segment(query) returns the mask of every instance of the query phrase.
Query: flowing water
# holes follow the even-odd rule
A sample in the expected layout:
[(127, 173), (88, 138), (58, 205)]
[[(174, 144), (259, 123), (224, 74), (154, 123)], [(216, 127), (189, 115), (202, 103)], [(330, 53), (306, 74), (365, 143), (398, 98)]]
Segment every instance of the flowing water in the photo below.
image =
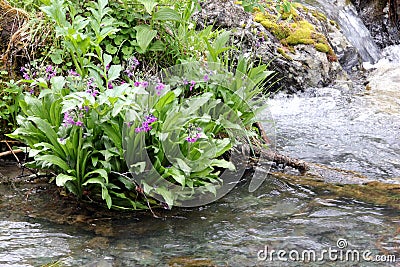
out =
[[(51, 208), (40, 208), (53, 200), (51, 195), (44, 196), (46, 185), (39, 187), (0, 185), (0, 266), (40, 266), (57, 261), (62, 266), (269, 266), (301, 266), (305, 263), (278, 260), (277, 253), (273, 254), (275, 260), (265, 259), (264, 250), (283, 250), (295, 257), (296, 253), (315, 251), (317, 259), (324, 250), (343, 248), (342, 252), (357, 251), (361, 254), (370, 251), (372, 256), (385, 254), (387, 259), (397, 258), (397, 262), (370, 262), (362, 259), (358, 261), (333, 253), (331, 259), (325, 254), (325, 261), (312, 260), (306, 264), (312, 266), (400, 266), (400, 211), (385, 207), (339, 197), (333, 193), (287, 183), (268, 176), (262, 187), (250, 194), (246, 185), (239, 186), (228, 195), (215, 203), (196, 209), (177, 209), (164, 213), (161, 219), (135, 214), (122, 217), (118, 216), (94, 220), (88, 224), (70, 224), (57, 222), (54, 218), (50, 219)], [(365, 68), (371, 68), (370, 82), (371, 90), (350, 89), (346, 84), (334, 88), (310, 89), (303, 93), (292, 96), (280, 94), (270, 101), (270, 109), (276, 124), (278, 149), (292, 156), (335, 167), (358, 171), (371, 178), (383, 181), (400, 177), (400, 88), (400, 68), (395, 59), (400, 47), (392, 47), (383, 52), (388, 56), (374, 66), (366, 64)], [(15, 170), (9, 176), (15, 175), (19, 170)], [(0, 172), (6, 175), (4, 167)]]

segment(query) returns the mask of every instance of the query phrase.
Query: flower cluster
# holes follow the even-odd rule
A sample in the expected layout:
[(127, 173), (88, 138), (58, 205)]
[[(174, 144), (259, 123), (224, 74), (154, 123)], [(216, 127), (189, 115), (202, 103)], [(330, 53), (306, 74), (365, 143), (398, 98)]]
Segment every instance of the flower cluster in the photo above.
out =
[(128, 58), (128, 62), (126, 70), (124, 72), (128, 77), (130, 79), (134, 78), (135, 70), (140, 63), (136, 58), (137, 57), (133, 57), (129, 59)]
[(186, 137), (186, 141), (190, 143), (194, 143), (202, 136), (201, 131), (202, 133), (202, 128), (196, 126), (192, 124), (190, 124), (188, 128), (188, 136)]
[(56, 76), (57, 72), (56, 68), (51, 65), (47, 65), (46, 67), (42, 66), (37, 67), (35, 62), (32, 62), (32, 64), (29, 68), (26, 64), (25, 67), (21, 67), (20, 71), (22, 72), (23, 79), (28, 80), (33, 80), (37, 78), (43, 77), (47, 80), (49, 80), (53, 77)]
[(96, 97), (99, 93), (98, 89), (97, 91), (97, 86), (94, 82), (94, 78), (89, 78), (89, 80), (87, 82), (87, 88), (86, 93), (90, 94), (91, 96)]
[(186, 79), (183, 80), (183, 85), (188, 85), (190, 84), (189, 90), (192, 91), (193, 89), (196, 84), (197, 83), (193, 80), (190, 81), (190, 82)]
[(52, 77), (56, 76), (57, 72), (56, 70), (52, 65), (48, 65), (45, 70), (46, 75), (45, 75), (47, 80), (50, 80)]
[(151, 124), (158, 120), (158, 118), (157, 118), (151, 114), (147, 116), (145, 116), (145, 120), (143, 121), (141, 126), (134, 129), (136, 133), (143, 132), (149, 132), (152, 128)]
[(84, 127), (84, 123), (83, 123), (82, 119), (84, 116), (84, 111), (87, 112), (89, 111), (89, 107), (88, 106), (84, 106), (84, 107), (79, 108), (79, 111), (73, 110), (67, 111), (64, 113), (63, 124), (64, 127), (73, 126)]
[(166, 85), (160, 82), (158, 82), (155, 88), (156, 92), (156, 94), (160, 96), (162, 94), (162, 90), (164, 90), (165, 86)]
[(149, 83), (146, 81), (138, 82), (140, 81), (135, 81), (134, 84), (135, 87), (143, 86), (144, 88), (148, 87)]

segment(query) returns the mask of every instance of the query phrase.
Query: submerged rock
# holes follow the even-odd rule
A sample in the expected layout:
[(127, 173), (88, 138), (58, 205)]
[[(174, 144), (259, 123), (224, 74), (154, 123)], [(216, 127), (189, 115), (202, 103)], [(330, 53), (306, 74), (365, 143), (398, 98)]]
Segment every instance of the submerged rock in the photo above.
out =
[[(250, 13), (245, 11), (242, 6), (231, 1), (225, 1), (223, 5), (217, 0), (209, 0), (202, 3), (202, 10), (194, 16), (199, 28), (204, 28), (210, 24), (219, 29), (230, 30), (234, 37), (233, 46), (238, 48), (237, 55), (241, 54), (253, 56), (255, 60), (260, 59), (265, 64), (270, 64), (270, 68), (276, 71), (281, 80), (275, 84), (275, 89), (282, 88), (290, 92), (298, 91), (310, 87), (323, 87), (331, 84), (338, 80), (347, 80), (348, 76), (346, 70), (350, 70), (360, 64), (360, 59), (354, 48), (340, 30), (335, 22), (330, 20), (323, 14), (311, 8), (307, 8), (301, 5), (296, 5), (296, 9), (288, 16), (284, 14), (278, 15), (275, 9), (267, 7), (264, 13), (258, 12)], [(289, 16), (293, 17), (291, 21)]]

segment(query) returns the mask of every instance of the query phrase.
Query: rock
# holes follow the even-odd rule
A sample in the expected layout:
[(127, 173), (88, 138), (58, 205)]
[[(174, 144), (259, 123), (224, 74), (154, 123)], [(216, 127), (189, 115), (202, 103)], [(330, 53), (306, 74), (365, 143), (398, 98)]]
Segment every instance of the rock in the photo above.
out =
[[(277, 72), (277, 77), (282, 79), (275, 84), (275, 89), (282, 88), (290, 92), (295, 92), (310, 87), (321, 87), (329, 85), (338, 80), (348, 79), (346, 71), (351, 69), (359, 64), (359, 60), (352, 47), (345, 37), (333, 22), (328, 20), (324, 15), (314, 10), (300, 6), (296, 9), (298, 14), (296, 21), (291, 27), (298, 27), (298, 32), (291, 30), (292, 36), (279, 36), (281, 28), (277, 30), (272, 27), (285, 27), (287, 26), (276, 25), (267, 21), (262, 21), (264, 15), (257, 15), (244, 11), (243, 7), (229, 0), (222, 5), (219, 0), (209, 0), (201, 3), (202, 10), (193, 16), (201, 30), (210, 24), (219, 29), (231, 30), (233, 37), (233, 46), (238, 48), (237, 54), (252, 55), (254, 60), (261, 59), (262, 63), (269, 64), (271, 69)], [(295, 39), (304, 32), (309, 35), (303, 38), (309, 38), (299, 41)], [(271, 15), (266, 13), (266, 19)], [(307, 30), (302, 30), (303, 25)]]
[(390, 45), (400, 44), (400, 0), (351, 0), (358, 12), (360, 16), (364, 23), (371, 33), (375, 41), (380, 48), (383, 48)]

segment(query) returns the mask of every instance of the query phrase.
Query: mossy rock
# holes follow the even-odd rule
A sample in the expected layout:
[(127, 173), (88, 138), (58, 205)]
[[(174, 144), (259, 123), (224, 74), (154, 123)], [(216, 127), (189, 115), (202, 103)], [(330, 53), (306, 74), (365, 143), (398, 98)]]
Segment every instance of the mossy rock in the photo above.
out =
[(328, 53), (330, 49), (329, 50), (329, 46), (323, 43), (316, 43), (315, 45), (314, 43), (314, 48), (315, 46), (316, 50), (321, 52)]
[(278, 53), (282, 55), (282, 56), (288, 60), (291, 60), (289, 61), (293, 60), (292, 57), (291, 57), (287, 54), (283, 48), (278, 48), (277, 51)]

